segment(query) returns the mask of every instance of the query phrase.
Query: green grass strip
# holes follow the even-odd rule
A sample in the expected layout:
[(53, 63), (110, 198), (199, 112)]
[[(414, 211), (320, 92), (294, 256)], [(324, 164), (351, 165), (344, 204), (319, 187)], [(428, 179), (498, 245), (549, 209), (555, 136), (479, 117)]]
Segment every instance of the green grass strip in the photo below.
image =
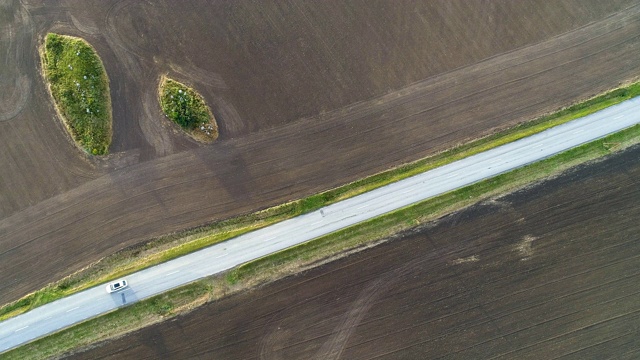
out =
[(509, 129), (499, 133), (444, 152), (434, 156), (395, 168), (319, 194), (254, 213), (215, 223), (205, 227), (167, 236), (134, 246), (107, 257), (83, 270), (0, 308), (0, 321), (61, 298), (111, 280), (204, 248), (240, 235), (320, 208), (336, 202), (452, 162), (531, 135), (589, 114), (631, 98), (640, 95), (640, 83), (635, 83), (626, 87), (612, 91), (568, 108)]
[(41, 49), (41, 58), (44, 75), (49, 84), (50, 92), (66, 128), (78, 146), (93, 155), (107, 155), (112, 136), (112, 115), (109, 82), (104, 66), (93, 48), (84, 39), (50, 33), (46, 35), (43, 49)]

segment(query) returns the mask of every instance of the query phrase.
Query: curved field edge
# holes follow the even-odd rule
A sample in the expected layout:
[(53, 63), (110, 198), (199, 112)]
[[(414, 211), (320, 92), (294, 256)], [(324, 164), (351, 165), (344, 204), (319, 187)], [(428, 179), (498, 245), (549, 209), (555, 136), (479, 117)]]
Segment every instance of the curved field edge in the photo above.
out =
[[(0, 321), (21, 314), (34, 308), (108, 281), (158, 264), (232, 238), (317, 209), (330, 204), (475, 154), (534, 134), (640, 95), (640, 82), (611, 91), (554, 113), (452, 149), (433, 156), (394, 168), (325, 192), (253, 213), (214, 223), (203, 227), (169, 235), (127, 248), (103, 259), (78, 272), (0, 308)], [(237, 273), (230, 275), (229, 280), (234, 281), (244, 276), (247, 268), (256, 265), (242, 265)], [(445, 211), (450, 211), (466, 206), (467, 202), (453, 204)], [(539, 178), (532, 177), (529, 181), (533, 181)], [(266, 260), (255, 260), (260, 263)], [(619, 150), (618, 146), (611, 150)]]
[(293, 247), (244, 264), (224, 274), (203, 279), (84, 322), (9, 351), (2, 355), (9, 359), (37, 359), (65, 354), (99, 341), (106, 340), (185, 313), (203, 304), (242, 290), (249, 289), (257, 284), (272, 281), (350, 254), (390, 239), (393, 235), (406, 231), (477, 202), (518, 190), (534, 182), (558, 175), (571, 167), (598, 159), (640, 143), (640, 124), (630, 128), (521, 168), (398, 210)]
[(204, 142), (211, 142), (218, 138), (218, 127), (214, 115), (202, 96), (192, 88), (182, 83), (163, 75), (161, 78), (158, 90), (159, 103), (165, 116), (177, 124), (194, 139)]
[(43, 44), (39, 49), (43, 74), (57, 111), (65, 127), (78, 147), (93, 155), (107, 155), (112, 137), (112, 115), (109, 80), (102, 62), (94, 48), (84, 39), (70, 36), (48, 33)]

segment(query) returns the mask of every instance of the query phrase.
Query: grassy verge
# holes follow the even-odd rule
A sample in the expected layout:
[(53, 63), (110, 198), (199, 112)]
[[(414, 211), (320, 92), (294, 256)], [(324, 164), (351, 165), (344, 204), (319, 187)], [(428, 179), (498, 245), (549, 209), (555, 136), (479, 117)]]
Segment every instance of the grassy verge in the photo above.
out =
[(200, 94), (193, 89), (181, 83), (164, 76), (161, 79), (159, 87), (159, 101), (164, 114), (170, 119), (179, 125), (189, 134), (197, 140), (205, 142), (210, 142), (214, 140), (218, 137), (218, 129), (216, 121), (211, 111)]
[[(143, 269), (231, 238), (316, 209), (335, 202), (460, 159), (533, 134), (631, 98), (640, 95), (640, 82), (599, 96), (555, 113), (442, 153), (437, 155), (395, 168), (331, 190), (262, 211), (215, 223), (205, 227), (178, 234), (171, 235), (129, 248), (103, 259), (81, 271), (0, 308), (0, 321), (47, 303), (121, 276)], [(242, 278), (243, 269), (233, 275), (228, 279)], [(466, 203), (456, 203), (456, 207), (464, 206)]]
[(86, 41), (80, 38), (49, 33), (45, 39), (44, 45), (41, 49), (41, 58), (43, 71), (45, 78), (48, 82), (50, 91), (65, 126), (78, 146), (93, 155), (102, 155), (107, 154), (112, 136), (112, 117), (109, 81), (102, 63), (95, 51)]
[(558, 174), (572, 166), (605, 156), (614, 151), (618, 151), (640, 142), (640, 124), (631, 128), (533, 164), (390, 213), (245, 264), (227, 273), (225, 279), (218, 276), (196, 282), (156, 297), (143, 301), (109, 314), (92, 319), (3, 354), (8, 359), (37, 359), (59, 355), (104, 339), (114, 337), (190, 310), (202, 304), (239, 290), (249, 288), (257, 283), (276, 279), (294, 273), (337, 254), (345, 254), (346, 250), (361, 248), (383, 240), (388, 237), (484, 199), (518, 189), (534, 181)]

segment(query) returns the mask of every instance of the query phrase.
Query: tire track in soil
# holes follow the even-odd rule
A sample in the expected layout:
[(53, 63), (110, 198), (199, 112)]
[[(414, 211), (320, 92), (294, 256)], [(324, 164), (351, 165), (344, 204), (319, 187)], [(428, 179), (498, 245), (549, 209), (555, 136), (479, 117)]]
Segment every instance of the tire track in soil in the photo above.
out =
[[(276, 318), (286, 312), (290, 312), (297, 308), (304, 306), (325, 296), (325, 292), (319, 292), (316, 296), (305, 298), (305, 300), (296, 304), (277, 311), (264, 327), (272, 327), (272, 331), (268, 332), (260, 343), (260, 359), (278, 359), (278, 351), (299, 346), (304, 343), (320, 341), (326, 339), (321, 347), (312, 358), (317, 359), (338, 359), (345, 348), (350, 336), (356, 329), (371, 308), (396, 283), (411, 275), (424, 267), (426, 263), (438, 262), (436, 254), (430, 254), (425, 257), (411, 261), (395, 269), (383, 271), (380, 275), (367, 275), (353, 283), (332, 287), (332, 291), (353, 292), (352, 288), (365, 287), (358, 294), (344, 314), (336, 318), (332, 317), (316, 322), (315, 326), (329, 323), (338, 322), (337, 326), (328, 332), (317, 334), (312, 337), (304, 336), (302, 341), (292, 341), (288, 338), (286, 342), (274, 341), (278, 338), (272, 334), (274, 326), (281, 330), (280, 321), (272, 326)], [(360, 261), (351, 262), (346, 266), (338, 266), (329, 272), (336, 273), (356, 266)], [(295, 286), (319, 279), (318, 276), (298, 282)], [(328, 277), (329, 273), (323, 273), (321, 277)], [(285, 291), (289, 287), (279, 290), (279, 292)], [(365, 259), (370, 262), (373, 259)], [(392, 295), (398, 296), (397, 292)], [(291, 329), (286, 329), (291, 333)]]
[(373, 304), (379, 294), (385, 291), (390, 284), (389, 283), (392, 279), (386, 281), (383, 279), (378, 279), (367, 287), (358, 297), (348, 310), (341, 324), (335, 328), (327, 341), (322, 346), (313, 358), (330, 360), (339, 359), (346, 346), (351, 334), (355, 331), (357, 327)]
[(398, 268), (371, 282), (359, 295), (346, 312), (342, 321), (332, 332), (327, 340), (318, 351), (314, 357), (316, 359), (324, 359), (331, 360), (340, 358), (349, 340), (350, 336), (361, 322), (375, 302), (381, 295), (388, 291), (393, 284), (405, 278), (420, 268), (423, 263), (430, 260), (437, 260), (432, 256), (427, 256), (427, 259), (418, 259), (410, 262), (405, 265)]

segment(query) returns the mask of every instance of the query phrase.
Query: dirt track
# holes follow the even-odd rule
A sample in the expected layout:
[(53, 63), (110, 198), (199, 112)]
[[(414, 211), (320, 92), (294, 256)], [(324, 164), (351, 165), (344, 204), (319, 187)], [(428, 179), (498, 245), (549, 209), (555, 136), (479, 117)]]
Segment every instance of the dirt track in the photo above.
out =
[(640, 355), (640, 245), (638, 241), (640, 210), (640, 146), (602, 162), (581, 168), (530, 188), (453, 214), (430, 226), (416, 230), (383, 245), (273, 284), (208, 305), (188, 315), (154, 326), (72, 357), (76, 359), (130, 358), (141, 359), (435, 359), (444, 358), (467, 359), (501, 358), (508, 359), (601, 359), (605, 358), (634, 359)]
[[(640, 5), (607, 17), (607, 11), (624, 8), (629, 2), (602, 5), (598, 0), (578, 8), (570, 1), (553, 7), (538, 5), (520, 9), (508, 0), (479, 13), (466, 1), (431, 4), (433, 9), (413, 9), (412, 5), (370, 14), (355, 34), (363, 34), (375, 24), (397, 24), (383, 16), (431, 13), (468, 14), (448, 17), (453, 23), (428, 22), (453, 38), (446, 41), (417, 37), (399, 45), (396, 38), (371, 40), (371, 49), (349, 48), (364, 43), (360, 37), (348, 38), (347, 18), (339, 24), (319, 25), (337, 3), (309, 2), (290, 15), (293, 6), (271, 9), (266, 18), (244, 20), (252, 24), (265, 23), (267, 27), (248, 30), (241, 20), (258, 5), (248, 2), (236, 7), (224, 2), (209, 6), (198, 2), (172, 7), (162, 2), (150, 9), (147, 4), (120, 2), (20, 4), (8, 1), (12, 15), (10, 36), (3, 39), (2, 50), (15, 71), (1, 79), (12, 86), (12, 95), (2, 94), (1, 128), (0, 235), (0, 303), (15, 299), (121, 248), (147, 238), (275, 204), (338, 185), (526, 119), (596, 93), (638, 75), (640, 40)], [(110, 75), (115, 123), (114, 156), (102, 163), (89, 163), (67, 142), (64, 132), (53, 117), (52, 106), (36, 69), (36, 43), (47, 30), (85, 37), (98, 50)], [(157, 78), (164, 71), (194, 84), (211, 103), (222, 126), (220, 142), (200, 148), (160, 119), (154, 97)], [(226, 30), (189, 21), (196, 9), (201, 18), (229, 21)], [(281, 47), (294, 56), (308, 56), (297, 60), (267, 62)], [(331, 50), (325, 40), (331, 39), (345, 57), (326, 60)], [(408, 61), (400, 62), (373, 55), (384, 49)], [(216, 55), (201, 44), (218, 33), (212, 47), (224, 55)], [(418, 44), (430, 44), (427, 51), (412, 53)], [(509, 14), (514, 23), (500, 23), (501, 14)], [(407, 25), (399, 21), (393, 31), (400, 33)], [(407, 34), (428, 34), (428, 26)], [(465, 28), (468, 21), (490, 25)], [(372, 71), (377, 66), (389, 71)], [(290, 32), (301, 35), (294, 40)]]

